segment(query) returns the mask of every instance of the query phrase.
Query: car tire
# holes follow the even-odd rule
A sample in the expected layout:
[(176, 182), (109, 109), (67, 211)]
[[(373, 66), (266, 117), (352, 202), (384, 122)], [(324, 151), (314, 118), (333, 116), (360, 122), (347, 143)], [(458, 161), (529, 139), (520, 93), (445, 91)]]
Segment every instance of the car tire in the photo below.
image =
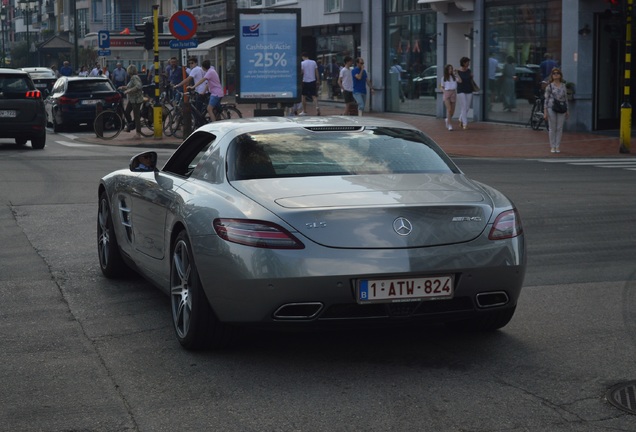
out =
[(495, 331), (507, 325), (514, 315), (516, 308), (516, 307), (493, 311), (481, 312), (478, 317), (447, 323), (448, 327), (454, 330), (465, 331)]
[(193, 257), (192, 249), (186, 231), (181, 231), (177, 236), (172, 249), (170, 280), (170, 291), (172, 320), (178, 342), (185, 348), (191, 350), (210, 348), (222, 348), (229, 344), (232, 336), (230, 327), (218, 321), (204, 292)]
[(108, 278), (116, 278), (125, 276), (129, 274), (129, 269), (123, 260), (120, 252), (114, 229), (110, 210), (110, 206), (106, 192), (103, 192), (100, 196), (99, 201), (97, 223), (97, 243), (99, 262), (102, 273)]
[(53, 114), (52, 119), (52, 127), (54, 132), (57, 133), (62, 132), (62, 126), (56, 122), (55, 114)]
[(44, 148), (46, 143), (46, 133), (42, 135), (37, 137), (32, 138), (31, 141), (32, 148), (35, 149), (40, 150)]

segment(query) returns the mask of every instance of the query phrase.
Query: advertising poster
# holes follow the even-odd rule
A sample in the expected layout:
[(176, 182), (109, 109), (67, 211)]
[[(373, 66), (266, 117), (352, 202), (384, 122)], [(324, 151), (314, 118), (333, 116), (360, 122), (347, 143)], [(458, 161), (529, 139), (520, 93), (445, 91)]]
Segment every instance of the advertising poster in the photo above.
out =
[(300, 9), (269, 10), (265, 9), (239, 9), (237, 13), (236, 44), (237, 52), (237, 103), (292, 103), (300, 101)]

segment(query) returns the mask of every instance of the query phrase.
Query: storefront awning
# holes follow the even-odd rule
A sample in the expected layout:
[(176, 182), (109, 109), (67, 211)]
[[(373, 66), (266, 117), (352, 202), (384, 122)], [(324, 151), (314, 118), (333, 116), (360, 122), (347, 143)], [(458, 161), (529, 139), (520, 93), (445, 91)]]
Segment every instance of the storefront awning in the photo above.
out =
[(221, 37), (216, 37), (208, 40), (200, 44), (195, 48), (188, 49), (189, 54), (202, 54), (206, 53), (211, 49), (216, 47), (234, 38), (234, 36), (219, 36)]

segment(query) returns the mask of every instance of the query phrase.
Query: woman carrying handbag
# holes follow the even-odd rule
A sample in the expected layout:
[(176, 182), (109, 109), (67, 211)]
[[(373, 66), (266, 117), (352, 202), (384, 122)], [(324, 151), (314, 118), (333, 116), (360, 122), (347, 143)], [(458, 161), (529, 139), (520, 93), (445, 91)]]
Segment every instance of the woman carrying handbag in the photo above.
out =
[(544, 119), (548, 121), (550, 126), (549, 131), (549, 140), (552, 153), (560, 153), (560, 146), (563, 128), (565, 121), (569, 117), (566, 86), (563, 80), (562, 71), (558, 68), (553, 68), (550, 75), (549, 83), (546, 87), (545, 92)]

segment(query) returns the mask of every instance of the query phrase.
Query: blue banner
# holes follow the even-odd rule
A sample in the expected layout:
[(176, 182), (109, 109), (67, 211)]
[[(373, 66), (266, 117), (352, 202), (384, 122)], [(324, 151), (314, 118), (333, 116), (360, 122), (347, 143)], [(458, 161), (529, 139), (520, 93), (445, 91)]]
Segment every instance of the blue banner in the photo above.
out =
[(238, 14), (237, 42), (238, 56), (238, 97), (245, 102), (293, 102), (299, 100), (300, 96), (299, 84), (299, 30), (300, 10), (256, 12), (252, 10), (241, 10)]

